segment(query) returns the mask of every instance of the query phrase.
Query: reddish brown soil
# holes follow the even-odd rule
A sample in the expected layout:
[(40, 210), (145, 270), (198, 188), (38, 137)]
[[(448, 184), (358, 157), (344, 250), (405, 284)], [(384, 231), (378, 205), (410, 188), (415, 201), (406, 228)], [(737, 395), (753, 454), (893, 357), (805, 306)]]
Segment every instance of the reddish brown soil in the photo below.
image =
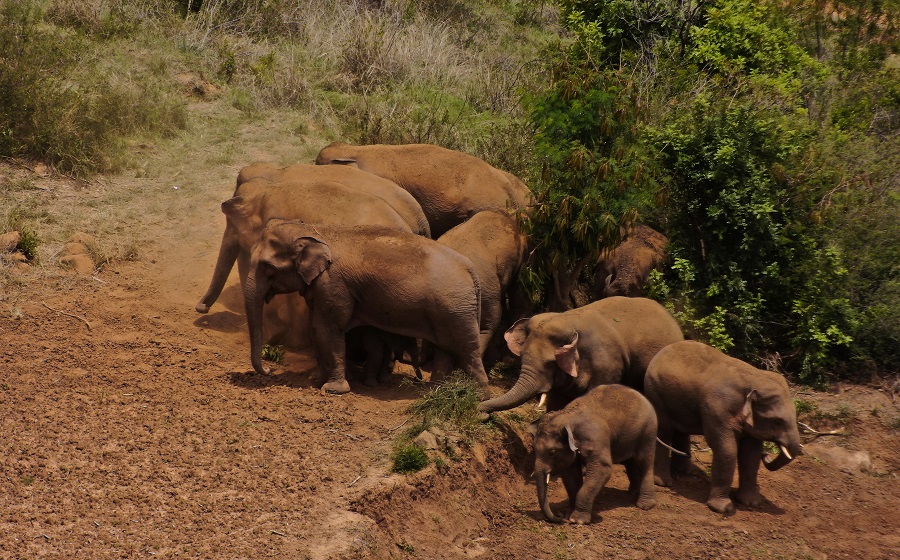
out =
[[(158, 225), (161, 239), (136, 262), (115, 262), (93, 277), (42, 275), (35, 270), (7, 284), (0, 305), (0, 558), (471, 558), (900, 558), (900, 407), (875, 386), (844, 386), (831, 393), (802, 392), (798, 398), (818, 405), (820, 413), (800, 417), (820, 430), (845, 426), (845, 435), (818, 438), (822, 444), (870, 452), (874, 470), (848, 474), (808, 453), (778, 472), (759, 474), (765, 502), (760, 508), (740, 508), (732, 518), (714, 514), (704, 505), (708, 485), (704, 475), (680, 480), (673, 489), (659, 490), (657, 508), (641, 512), (627, 499), (624, 471), (619, 468), (598, 501), (592, 526), (553, 525), (543, 521), (529, 477), (528, 440), (519, 424), (504, 421), (488, 442), (463, 446), (462, 456), (439, 471), (433, 466), (412, 476), (389, 474), (389, 455), (407, 407), (421, 390), (410, 384), (371, 388), (352, 382), (352, 394), (331, 397), (312, 387), (313, 360), (292, 352), (272, 376), (249, 375), (247, 333), (234, 284), (207, 317), (192, 310), (212, 271), (222, 220), (211, 208)], [(562, 484), (553, 482), (553, 505), (561, 511), (564, 499)], [(708, 468), (710, 453), (699, 451), (694, 463)], [(193, 242), (171, 242), (187, 230)]]

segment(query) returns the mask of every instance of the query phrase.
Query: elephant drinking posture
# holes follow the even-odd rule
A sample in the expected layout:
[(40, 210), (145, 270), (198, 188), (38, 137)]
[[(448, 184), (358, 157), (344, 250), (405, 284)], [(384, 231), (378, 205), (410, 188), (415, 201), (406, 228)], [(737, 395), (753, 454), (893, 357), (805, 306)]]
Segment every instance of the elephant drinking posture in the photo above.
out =
[(265, 373), (261, 359), (261, 318), (263, 303), (278, 293), (299, 292), (310, 307), (314, 344), (326, 379), (325, 390), (336, 394), (350, 391), (345, 376), (345, 333), (355, 326), (368, 325), (399, 335), (428, 340), (453, 358), (457, 365), (486, 386), (487, 380), (479, 349), (480, 296), (478, 279), (469, 260), (439, 243), (414, 234), (376, 226), (336, 226), (272, 219), (263, 230), (253, 250), (244, 294), (251, 342), (251, 362), (256, 372)]
[[(758, 470), (763, 454), (763, 442), (770, 441), (779, 446), (781, 452), (775, 459), (763, 461), (768, 470), (777, 470), (802, 453), (795, 408), (786, 380), (779, 374), (755, 368), (744, 362), (727, 356), (715, 348), (693, 341), (683, 341), (664, 348), (650, 363), (645, 378), (645, 394), (657, 411), (660, 440), (689, 454), (689, 435), (703, 434), (713, 453), (710, 494), (707, 504), (714, 512), (730, 514), (736, 510), (729, 494), (736, 466), (739, 474), (739, 486), (735, 497), (739, 503), (754, 506), (761, 502), (757, 479)], [(659, 449), (656, 456), (656, 481), (663, 486), (671, 486), (671, 469), (684, 472), (689, 465), (689, 458), (682, 457), (672, 460), (664, 450)]]
[(640, 390), (647, 366), (659, 350), (671, 343), (683, 340), (682, 332), (673, 317), (657, 302), (644, 298), (628, 298), (619, 296), (605, 299), (562, 313), (545, 313), (517, 321), (505, 334), (509, 349), (521, 358), (521, 373), (515, 384), (506, 394), (480, 403), (478, 411), (487, 413), (517, 407), (536, 395), (547, 394), (547, 410), (557, 410), (595, 386), (614, 383), (621, 383)]
[(609, 480), (613, 464), (624, 464), (629, 481), (629, 492), (636, 496), (638, 508), (648, 510), (656, 505), (653, 470), (656, 441), (657, 421), (652, 405), (637, 391), (621, 385), (605, 385), (593, 389), (586, 394), (574, 400), (561, 410), (546, 415), (537, 424), (534, 440), (535, 466), (534, 473), (540, 507), (549, 521), (560, 522), (548, 504), (547, 484), (552, 473), (560, 474), (569, 498), (569, 513), (567, 518), (571, 523), (585, 524), (590, 522), (594, 502), (599, 493)]

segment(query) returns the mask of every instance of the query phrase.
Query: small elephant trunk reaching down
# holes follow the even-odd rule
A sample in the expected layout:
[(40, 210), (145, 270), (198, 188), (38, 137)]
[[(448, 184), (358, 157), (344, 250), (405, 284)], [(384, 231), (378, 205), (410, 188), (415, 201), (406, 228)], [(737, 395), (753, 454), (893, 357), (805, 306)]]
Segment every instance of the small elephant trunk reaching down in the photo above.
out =
[(534, 476), (537, 490), (538, 498), (541, 509), (548, 521), (555, 523), (562, 523), (562, 518), (556, 516), (553, 512), (549, 505), (548, 496), (548, 485), (551, 474), (538, 471), (536, 471)]

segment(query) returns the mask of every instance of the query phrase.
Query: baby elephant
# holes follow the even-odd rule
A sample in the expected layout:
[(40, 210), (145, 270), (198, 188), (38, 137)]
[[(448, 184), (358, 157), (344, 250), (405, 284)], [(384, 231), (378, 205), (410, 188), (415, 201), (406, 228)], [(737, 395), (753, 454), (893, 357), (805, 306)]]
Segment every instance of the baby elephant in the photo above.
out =
[[(716, 349), (695, 341), (682, 341), (670, 345), (660, 351), (649, 364), (645, 378), (645, 394), (655, 408), (658, 416), (660, 440), (689, 454), (689, 436), (703, 434), (713, 453), (710, 494), (707, 504), (714, 512), (730, 514), (736, 510), (729, 494), (736, 466), (739, 474), (739, 486), (735, 498), (742, 504), (754, 506), (761, 502), (757, 479), (758, 468), (763, 457), (763, 442), (772, 442), (780, 448), (780, 454), (774, 459), (763, 461), (769, 471), (777, 470), (802, 453), (794, 403), (785, 379), (777, 373), (757, 369), (742, 361), (727, 356)], [(670, 459), (669, 453), (657, 450), (655, 470), (657, 483), (662, 486), (671, 486), (671, 470), (685, 472), (690, 465), (689, 456)]]
[(547, 487), (551, 473), (560, 474), (569, 498), (569, 523), (589, 524), (595, 498), (609, 480), (613, 464), (624, 464), (630, 484), (629, 492), (637, 495), (637, 507), (648, 511), (656, 505), (653, 471), (657, 426), (657, 420), (651, 403), (638, 392), (622, 385), (601, 385), (574, 400), (561, 410), (547, 414), (537, 424), (534, 430), (535, 477), (540, 507), (549, 521), (557, 523), (563, 521), (554, 515), (548, 503)]

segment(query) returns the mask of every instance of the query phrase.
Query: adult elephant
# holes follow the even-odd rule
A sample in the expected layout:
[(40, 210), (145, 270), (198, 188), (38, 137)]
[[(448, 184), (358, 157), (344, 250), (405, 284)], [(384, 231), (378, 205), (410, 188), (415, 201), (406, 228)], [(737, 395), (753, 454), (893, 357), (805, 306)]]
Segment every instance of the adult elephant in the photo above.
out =
[(241, 183), (237, 188), (233, 197), (223, 202), (221, 208), (227, 220), (214, 273), (208, 289), (196, 306), (196, 311), (206, 313), (219, 296), (236, 261), (238, 265), (242, 286), (246, 278), (249, 267), (250, 251), (267, 221), (272, 218), (297, 219), (313, 223), (361, 224), (388, 226), (400, 230), (410, 232), (409, 224), (391, 205), (381, 198), (335, 181), (288, 182), (276, 183), (258, 178)]
[(562, 409), (569, 402), (598, 385), (619, 383), (641, 390), (646, 368), (657, 352), (669, 344), (683, 340), (682, 332), (672, 316), (657, 302), (644, 298), (611, 297), (562, 313), (545, 313), (517, 321), (504, 335), (509, 349), (521, 358), (521, 373), (515, 384), (507, 393), (479, 404), (479, 411), (488, 413), (513, 408), (540, 394), (547, 394), (547, 411)]
[(601, 257), (597, 264), (594, 285), (594, 289), (599, 297), (623, 296), (630, 297), (638, 297), (643, 295), (645, 285), (652, 271), (658, 268), (665, 259), (665, 250), (668, 240), (664, 235), (643, 224), (638, 224), (627, 235), (624, 241), (611, 251)]
[(473, 264), (481, 286), (480, 347), (483, 355), (500, 323), (505, 309), (509, 309), (506, 296), (511, 295), (511, 300), (517, 300), (518, 284), (518, 275), (524, 260), (526, 248), (526, 239), (519, 229), (516, 218), (498, 210), (485, 210), (478, 213), (465, 222), (449, 230), (436, 240), (468, 258)]
[(432, 236), (436, 238), (480, 211), (490, 209), (524, 209), (529, 205), (530, 192), (523, 182), (513, 175), (493, 167), (486, 162), (472, 155), (428, 144), (386, 145), (381, 144), (360, 146), (336, 142), (322, 149), (314, 162), (319, 165), (339, 164), (352, 166), (390, 180), (407, 190), (418, 202), (430, 223)]
[(373, 226), (338, 226), (272, 219), (263, 230), (253, 250), (244, 293), (251, 343), (251, 363), (257, 372), (266, 373), (261, 360), (263, 303), (277, 294), (299, 292), (310, 307), (314, 342), (326, 380), (324, 390), (341, 394), (350, 390), (345, 375), (345, 334), (355, 326), (369, 325), (394, 334), (427, 340), (452, 357), (457, 365), (486, 386), (487, 378), (480, 357), (478, 318), (480, 314), (479, 283), (471, 262), (451, 249), (432, 240), (395, 229)]
[(350, 166), (319, 166), (308, 164), (296, 164), (281, 168), (269, 163), (254, 163), (243, 168), (239, 171), (236, 182), (237, 190), (245, 182), (255, 179), (263, 179), (274, 182), (298, 181), (305, 183), (327, 181), (334, 181), (383, 199), (403, 217), (412, 232), (427, 237), (431, 237), (430, 227), (423, 211), (414, 197), (408, 192), (392, 181)]
[(661, 447), (657, 449), (655, 472), (657, 484), (669, 487), (672, 483), (671, 470), (685, 472), (689, 464), (689, 435), (702, 433), (713, 452), (710, 493), (707, 504), (714, 512), (729, 514), (736, 510), (729, 493), (736, 468), (739, 474), (739, 487), (734, 498), (744, 505), (757, 506), (761, 501), (757, 478), (765, 442), (774, 442), (781, 450), (777, 457), (762, 461), (768, 470), (774, 471), (789, 463), (802, 452), (794, 402), (785, 379), (777, 373), (761, 370), (699, 342), (683, 341), (664, 348), (651, 361), (645, 377), (645, 393), (657, 412), (659, 439), (666, 444), (673, 444), (688, 457), (679, 457), (675, 463)]

